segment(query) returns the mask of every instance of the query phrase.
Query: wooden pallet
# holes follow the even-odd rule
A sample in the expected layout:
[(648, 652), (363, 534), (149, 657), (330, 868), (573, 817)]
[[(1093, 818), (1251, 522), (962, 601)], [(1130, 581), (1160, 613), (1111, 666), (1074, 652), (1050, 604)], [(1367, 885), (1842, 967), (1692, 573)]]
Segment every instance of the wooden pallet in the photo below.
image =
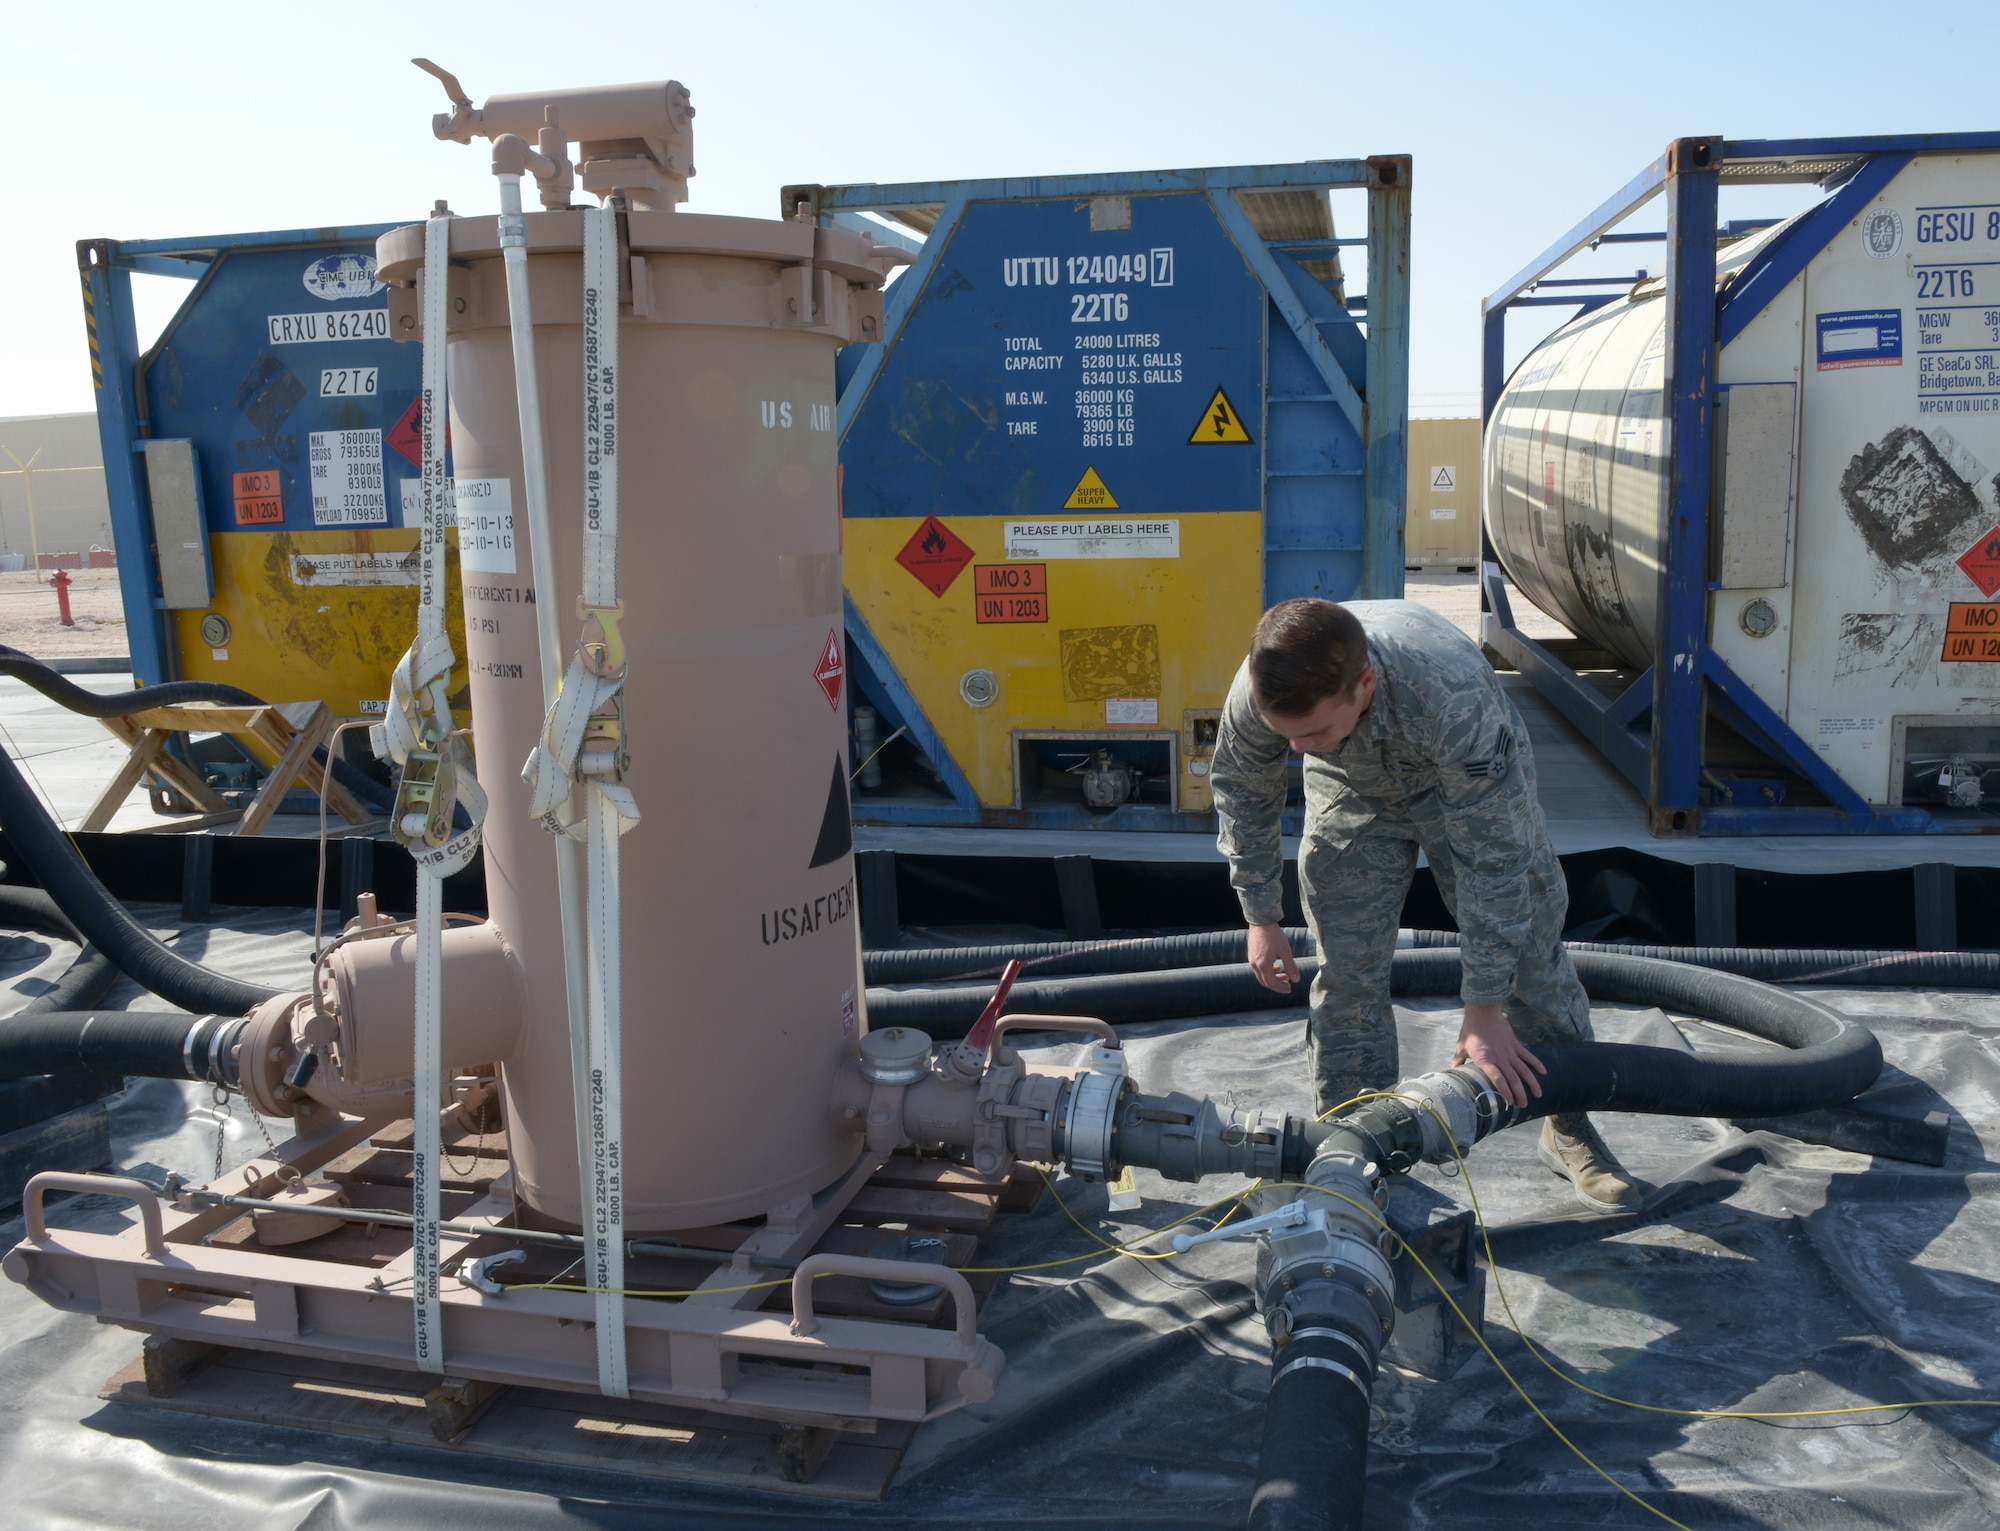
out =
[[(112, 1377), (99, 1393), (106, 1400), (251, 1422), (485, 1455), (844, 1500), (881, 1500), (917, 1427), (908, 1423), (853, 1419), (832, 1430), (819, 1420), (743, 1419), (694, 1409), (450, 1378), (441, 1385), (412, 1372), (201, 1346), (153, 1335), (139, 1358)], [(974, 1263), (982, 1237), (999, 1214), (1032, 1209), (1046, 1184), (1033, 1170), (1019, 1170), (1003, 1184), (987, 1183), (947, 1160), (896, 1155), (858, 1194), (813, 1251), (863, 1255), (904, 1230), (938, 1235), (954, 1268)], [(412, 1130), (405, 1121), (333, 1160), (314, 1176), (341, 1182), (354, 1206), (409, 1210)], [(505, 1133), (447, 1134), (442, 1157), (442, 1212), (448, 1218), (485, 1196), (507, 1169)], [(860, 1277), (828, 1276), (815, 1284), (816, 1312), (935, 1326), (951, 1320), (945, 1296), (915, 1305), (883, 1304)], [(380, 1267), (409, 1249), (407, 1230), (347, 1224), (320, 1238), (285, 1248), (288, 1256)], [(686, 1290), (713, 1274), (717, 1263), (684, 1256), (629, 1257), (626, 1279), (633, 1290)], [(494, 1273), (510, 1283), (573, 1279), (574, 1259), (560, 1251), (531, 1251), (527, 1260)], [(676, 1233), (687, 1248), (730, 1252), (758, 1226), (749, 1221)], [(254, 1231), (247, 1217), (213, 1235), (215, 1244), (255, 1246)], [(790, 1310), (789, 1282), (780, 1282), (765, 1301), (766, 1308)], [(997, 1277), (967, 1277), (982, 1303)], [(479, 1241), (468, 1257), (507, 1245)]]

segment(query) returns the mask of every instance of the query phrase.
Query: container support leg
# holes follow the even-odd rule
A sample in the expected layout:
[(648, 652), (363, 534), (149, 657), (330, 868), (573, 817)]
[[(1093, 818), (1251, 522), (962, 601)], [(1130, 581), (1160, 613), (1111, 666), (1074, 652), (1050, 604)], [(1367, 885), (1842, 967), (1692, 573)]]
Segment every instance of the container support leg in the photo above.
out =
[(1705, 137), (1676, 140), (1667, 151), (1668, 256), (1666, 277), (1665, 422), (1666, 472), (1662, 475), (1661, 542), (1664, 552), (1659, 588), (1648, 810), (1653, 834), (1698, 834), (1704, 691), (1702, 652), (1706, 641), (1711, 438), (1715, 372), (1715, 246), (1721, 139)]

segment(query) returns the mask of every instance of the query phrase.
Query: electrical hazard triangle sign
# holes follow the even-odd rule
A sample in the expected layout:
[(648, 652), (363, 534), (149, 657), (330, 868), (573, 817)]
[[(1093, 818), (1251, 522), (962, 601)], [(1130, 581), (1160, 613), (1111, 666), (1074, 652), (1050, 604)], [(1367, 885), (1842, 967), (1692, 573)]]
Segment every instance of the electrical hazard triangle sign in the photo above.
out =
[(934, 516), (927, 516), (896, 556), (895, 560), (937, 597), (942, 597), (962, 571), (976, 556), (971, 547)]
[(1066, 510), (1094, 510), (1119, 508), (1119, 504), (1093, 466), (1088, 466), (1062, 507)]
[(1228, 399), (1224, 390), (1218, 387), (1203, 416), (1188, 439), (1188, 444), (1252, 444), (1252, 439), (1240, 416)]
[(833, 708), (838, 709), (844, 672), (844, 664), (839, 642), (839, 632), (831, 629), (812, 675)]
[(1957, 565), (1989, 600), (2000, 591), (2000, 526), (1996, 526), (1956, 560)]

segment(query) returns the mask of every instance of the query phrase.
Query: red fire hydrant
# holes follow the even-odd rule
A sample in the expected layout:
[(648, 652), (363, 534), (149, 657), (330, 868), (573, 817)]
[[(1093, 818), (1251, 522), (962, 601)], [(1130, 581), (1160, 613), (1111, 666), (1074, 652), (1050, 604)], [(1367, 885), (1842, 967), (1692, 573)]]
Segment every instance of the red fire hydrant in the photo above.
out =
[(59, 606), (60, 624), (64, 626), (75, 626), (70, 607), (69, 596), (70, 577), (66, 570), (58, 568), (55, 572), (51, 582), (56, 592)]

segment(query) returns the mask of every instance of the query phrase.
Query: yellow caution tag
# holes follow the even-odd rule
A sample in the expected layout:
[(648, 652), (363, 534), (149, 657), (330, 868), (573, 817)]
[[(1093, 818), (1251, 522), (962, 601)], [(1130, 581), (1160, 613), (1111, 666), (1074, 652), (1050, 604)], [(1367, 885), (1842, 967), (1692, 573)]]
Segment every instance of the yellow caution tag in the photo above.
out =
[(1093, 467), (1088, 467), (1065, 502), (1062, 508), (1066, 510), (1084, 510), (1117, 509), (1120, 505)]
[(1240, 416), (1228, 399), (1224, 390), (1218, 387), (1202, 418), (1196, 425), (1188, 440), (1188, 444), (1252, 444), (1252, 439)]
[(1129, 1211), (1139, 1209), (1142, 1199), (1137, 1189), (1134, 1170), (1126, 1165), (1109, 1185), (1108, 1209), (1112, 1211)]

